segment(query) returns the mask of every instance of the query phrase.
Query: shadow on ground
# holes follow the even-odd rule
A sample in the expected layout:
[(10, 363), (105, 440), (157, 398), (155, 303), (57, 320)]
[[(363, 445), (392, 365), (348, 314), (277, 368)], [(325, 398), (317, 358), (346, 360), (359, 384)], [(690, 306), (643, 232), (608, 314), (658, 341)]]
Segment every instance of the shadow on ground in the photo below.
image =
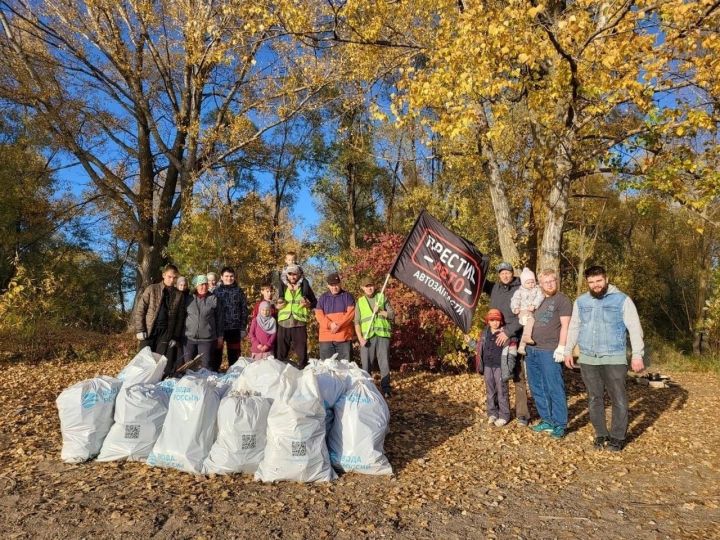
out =
[[(626, 440), (629, 442), (639, 437), (670, 409), (681, 410), (686, 406), (689, 392), (677, 384), (667, 388), (655, 389), (648, 386), (637, 384), (633, 378), (628, 377), (626, 386), (629, 404), (629, 430)], [(589, 423), (586, 389), (579, 370), (566, 370), (564, 374), (569, 407), (569, 420), (568, 429), (572, 431), (580, 430)], [(607, 394), (605, 401), (606, 408), (611, 405)], [(611, 417), (608, 412), (606, 420), (609, 428)]]

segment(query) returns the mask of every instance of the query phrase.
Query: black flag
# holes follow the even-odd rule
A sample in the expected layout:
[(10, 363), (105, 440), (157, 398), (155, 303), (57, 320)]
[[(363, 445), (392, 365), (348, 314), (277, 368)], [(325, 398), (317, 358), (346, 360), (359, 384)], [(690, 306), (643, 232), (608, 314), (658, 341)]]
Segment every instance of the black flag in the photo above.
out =
[(489, 262), (489, 258), (478, 251), (473, 243), (453, 233), (424, 210), (418, 217), (391, 269), (390, 274), (426, 298), (443, 311), (465, 332), (469, 331), (476, 306), (481, 293)]

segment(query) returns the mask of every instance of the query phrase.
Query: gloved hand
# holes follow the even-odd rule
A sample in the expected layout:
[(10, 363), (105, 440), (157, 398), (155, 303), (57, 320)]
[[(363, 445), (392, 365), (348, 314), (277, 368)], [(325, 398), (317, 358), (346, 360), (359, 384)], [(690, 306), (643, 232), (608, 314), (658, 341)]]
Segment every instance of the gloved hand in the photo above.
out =
[(177, 345), (177, 341), (175, 340), (170, 340), (168, 343), (168, 348), (175, 348)]
[(564, 351), (565, 347), (563, 346), (558, 346), (555, 350), (553, 354), (553, 358), (556, 363), (560, 363), (564, 361)]
[(147, 338), (147, 336), (146, 332), (140, 332), (136, 334), (136, 339), (139, 340), (143, 340)]

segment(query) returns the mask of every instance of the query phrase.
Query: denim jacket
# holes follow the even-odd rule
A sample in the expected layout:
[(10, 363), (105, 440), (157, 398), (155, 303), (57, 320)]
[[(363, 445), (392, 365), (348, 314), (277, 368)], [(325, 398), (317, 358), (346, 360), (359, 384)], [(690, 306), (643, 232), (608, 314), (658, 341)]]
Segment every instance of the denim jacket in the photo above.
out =
[(591, 356), (622, 355), (626, 353), (626, 328), (623, 316), (623, 306), (627, 296), (616, 288), (612, 287), (608, 291), (606, 295), (599, 299), (594, 297), (588, 293), (581, 295), (577, 300), (578, 313), (580, 321), (578, 343), (581, 353)]

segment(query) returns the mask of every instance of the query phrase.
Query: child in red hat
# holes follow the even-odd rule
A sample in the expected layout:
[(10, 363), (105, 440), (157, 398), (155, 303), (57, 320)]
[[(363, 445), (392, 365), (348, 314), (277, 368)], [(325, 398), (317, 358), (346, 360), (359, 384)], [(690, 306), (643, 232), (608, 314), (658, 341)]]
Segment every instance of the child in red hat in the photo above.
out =
[(477, 345), (476, 362), (476, 371), (484, 375), (487, 397), (488, 424), (493, 424), (498, 427), (504, 427), (510, 420), (510, 411), (508, 387), (507, 382), (511, 379), (517, 355), (517, 338), (511, 337), (503, 347), (496, 343), (496, 339), (503, 329), (504, 325), (504, 318), (501, 311), (497, 309), (490, 309), (485, 317), (486, 326)]

